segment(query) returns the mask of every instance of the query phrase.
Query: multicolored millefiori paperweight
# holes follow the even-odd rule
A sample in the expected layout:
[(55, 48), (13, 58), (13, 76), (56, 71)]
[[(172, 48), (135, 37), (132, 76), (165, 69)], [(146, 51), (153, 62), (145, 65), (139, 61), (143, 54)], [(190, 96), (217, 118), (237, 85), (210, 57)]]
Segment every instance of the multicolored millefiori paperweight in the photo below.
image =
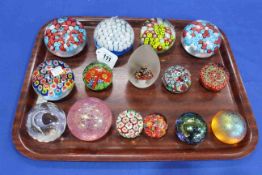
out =
[(45, 29), (44, 36), (44, 42), (48, 50), (53, 54), (60, 57), (70, 57), (75, 55), (82, 51), (85, 45), (86, 45), (87, 37), (86, 31), (81, 23), (75, 19), (71, 17), (63, 17), (61, 18), (55, 19), (48, 24)]
[(234, 144), (238, 143), (243, 140), (247, 132), (247, 125), (245, 119), (239, 114), (235, 112), (227, 111), (220, 111), (213, 117), (212, 121), (211, 126), (213, 132), (217, 139), (224, 143), (229, 144)]
[(99, 139), (103, 137), (110, 130), (112, 123), (112, 113), (108, 105), (98, 98), (89, 97), (75, 102), (68, 112), (67, 121), (68, 126), (72, 134), (77, 138), (84, 141), (94, 141)]
[(151, 45), (154, 50), (158, 53), (160, 53), (164, 52), (168, 50), (172, 47), (174, 43), (176, 38), (176, 34), (174, 26), (167, 20), (159, 18), (152, 18), (147, 20), (146, 20), (141, 29), (140, 34), (140, 43), (142, 44)]
[(190, 112), (189, 112), (181, 115), (176, 121), (175, 127), (176, 129), (176, 134), (179, 139), (183, 142), (187, 143), (188, 144), (197, 144), (203, 141), (205, 138), (207, 134), (207, 125), (206, 123), (199, 114)]
[(63, 110), (59, 108), (54, 104), (49, 102), (44, 102), (46, 103), (41, 103), (36, 105), (30, 110), (28, 114), (26, 123), (27, 133), (34, 139), (40, 142), (49, 142), (53, 141), (57, 139), (64, 133), (66, 126), (66, 116)]
[(104, 63), (96, 62), (89, 64), (84, 70), (82, 76), (83, 74), (83, 80), (86, 86), (90, 89), (96, 91), (100, 91), (105, 89), (109, 87), (112, 83), (113, 76), (112, 69)]
[(141, 115), (137, 112), (133, 110), (128, 110), (121, 112), (118, 116), (116, 122), (116, 128), (120, 135), (126, 138), (134, 138), (140, 135), (143, 129), (143, 119)]
[(228, 84), (229, 80), (229, 74), (227, 70), (225, 69), (223, 65), (214, 63), (209, 63), (202, 67), (202, 68), (200, 72), (200, 79), (199, 79), (202, 86), (209, 90), (214, 91), (216, 92), (221, 90)]
[(42, 96), (45, 100), (52, 101), (56, 101), (61, 99), (67, 96), (72, 90), (74, 86), (74, 76), (73, 72), (67, 64), (61, 61), (57, 60), (48, 60), (43, 62), (33, 71), (32, 76), (32, 84), (33, 88), (38, 95)]
[(94, 40), (97, 48), (99, 48), (103, 47), (112, 52), (118, 56), (124, 55), (126, 53), (131, 49), (132, 49), (134, 41), (134, 33), (133, 29), (128, 22), (124, 20), (117, 17), (111, 17), (113, 18), (109, 18), (105, 19), (99, 23), (95, 29), (94, 34)]
[(207, 58), (213, 55), (217, 52), (220, 47), (221, 41), (221, 34), (218, 28), (214, 25), (207, 21), (202, 20), (198, 20), (192, 22), (185, 27), (182, 34), (181, 41), (184, 48), (187, 52), (193, 56), (200, 58)]
[(163, 83), (166, 89), (171, 92), (174, 93), (184, 93), (190, 89), (192, 83), (191, 80), (191, 75), (189, 71), (184, 67), (180, 65), (175, 65), (166, 69), (162, 78)]
[(168, 125), (164, 116), (160, 114), (148, 114), (144, 119), (144, 131), (147, 136), (154, 138), (159, 138), (163, 137), (166, 133), (168, 128)]
[(141, 66), (143, 67), (139, 67), (141, 68), (137, 70), (134, 75), (137, 80), (149, 80), (153, 78), (153, 74), (152, 71), (147, 68), (147, 66)]

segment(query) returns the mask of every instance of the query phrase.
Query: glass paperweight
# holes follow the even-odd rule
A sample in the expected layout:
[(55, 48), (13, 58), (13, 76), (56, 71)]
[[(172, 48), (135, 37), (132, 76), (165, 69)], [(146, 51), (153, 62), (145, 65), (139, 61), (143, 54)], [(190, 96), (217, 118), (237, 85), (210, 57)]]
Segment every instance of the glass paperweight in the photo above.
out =
[(99, 23), (95, 29), (94, 34), (94, 40), (97, 48), (99, 48), (103, 47), (112, 52), (118, 56), (124, 55), (127, 52), (133, 47), (134, 39), (134, 32), (132, 28), (128, 22), (124, 20), (117, 17), (113, 17), (111, 18), (105, 19)]
[(192, 83), (191, 79), (191, 75), (189, 71), (189, 70), (182, 66), (178, 65), (174, 65), (166, 69), (162, 78), (162, 81), (164, 85), (167, 90), (173, 93), (184, 93), (190, 89)]
[(52, 21), (46, 26), (44, 34), (44, 42), (48, 50), (53, 54), (60, 57), (70, 57), (75, 55), (82, 51), (85, 45), (86, 45), (87, 37), (86, 30), (85, 30), (83, 25), (78, 21), (71, 17), (62, 17), (64, 18), (59, 18)]
[(148, 67), (144, 65), (145, 66), (140, 66), (140, 68), (136, 71), (135, 71), (134, 75), (136, 80), (143, 80), (141, 81), (145, 80), (149, 80), (153, 78), (153, 74), (152, 72)]
[(144, 131), (147, 136), (154, 138), (160, 138), (164, 136), (167, 133), (168, 125), (164, 116), (160, 114), (148, 114), (144, 119)]
[(32, 84), (33, 88), (38, 95), (42, 96), (45, 100), (50, 101), (56, 101), (61, 99), (67, 96), (72, 90), (74, 86), (74, 76), (73, 72), (67, 64), (61, 61), (57, 60), (47, 60), (42, 63), (33, 71), (32, 78)]
[(211, 126), (213, 132), (217, 139), (224, 143), (229, 144), (234, 144), (238, 143), (243, 140), (247, 132), (247, 125), (245, 119), (239, 114), (234, 112), (228, 111), (220, 111), (213, 117), (212, 121)]
[(221, 34), (218, 28), (214, 25), (207, 21), (201, 20), (196, 20), (198, 21), (194, 21), (186, 26), (183, 31), (183, 33), (181, 39), (182, 44), (185, 50), (191, 55), (200, 58), (207, 58), (213, 55), (217, 52), (220, 47), (221, 41)]
[(229, 81), (229, 74), (227, 70), (220, 64), (212, 63), (208, 63), (210, 64), (207, 64), (201, 69), (200, 74), (200, 79), (199, 79), (202, 86), (209, 90), (216, 92), (221, 90), (226, 86)]
[(133, 52), (129, 59), (128, 64), (128, 74), (129, 80), (135, 87), (140, 88), (146, 88), (150, 86), (155, 83), (159, 76), (160, 70), (160, 63), (158, 55), (155, 52), (149, 45), (142, 45)]
[(109, 87), (112, 83), (113, 76), (112, 69), (104, 63), (96, 62), (89, 64), (84, 70), (82, 76), (83, 76), (83, 80), (86, 86), (90, 89), (96, 91), (100, 91), (105, 89)]
[(141, 29), (140, 34), (140, 43), (144, 45), (150, 45), (157, 53), (161, 53), (166, 51), (170, 49), (173, 45), (175, 41), (176, 37), (175, 29), (173, 25), (167, 20), (159, 18), (153, 18), (146, 20)]
[(44, 102), (46, 103), (41, 103), (34, 106), (29, 112), (27, 117), (26, 126), (28, 134), (34, 139), (40, 142), (49, 142), (53, 141), (57, 139), (64, 133), (66, 126), (66, 116), (63, 110), (59, 108), (54, 104), (49, 102)]
[(101, 100), (97, 98), (91, 97), (89, 97), (75, 102), (68, 112), (67, 121), (68, 126), (72, 134), (77, 138), (84, 141), (94, 141), (99, 139), (103, 137), (110, 130), (112, 122), (112, 114), (110, 108)]
[(135, 138), (140, 135), (143, 129), (143, 120), (141, 115), (137, 112), (133, 110), (125, 110), (118, 115), (116, 122), (116, 128), (119, 134), (125, 138), (132, 139), (130, 138)]
[(188, 144), (197, 144), (203, 141), (205, 138), (207, 134), (207, 126), (205, 122), (200, 115), (196, 113), (189, 112), (181, 115), (176, 121), (175, 127), (176, 129), (176, 134), (179, 139), (183, 142), (187, 143)]

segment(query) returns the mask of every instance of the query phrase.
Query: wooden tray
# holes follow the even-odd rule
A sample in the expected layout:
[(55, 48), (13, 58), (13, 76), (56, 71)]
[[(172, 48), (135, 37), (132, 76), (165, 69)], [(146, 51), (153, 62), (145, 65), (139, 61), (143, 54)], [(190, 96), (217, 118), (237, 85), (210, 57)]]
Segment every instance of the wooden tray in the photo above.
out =
[[(160, 77), (154, 85), (146, 89), (137, 89), (128, 82), (127, 73), (127, 62), (131, 53), (119, 58), (119, 61), (113, 71), (113, 86), (105, 91), (99, 92), (94, 92), (87, 89), (82, 81), (82, 72), (86, 65), (95, 60), (96, 57), (93, 39), (93, 31), (97, 24), (104, 18), (84, 17), (75, 17), (84, 24), (88, 34), (88, 46), (79, 54), (72, 58), (60, 59), (70, 65), (75, 74), (76, 86), (70, 95), (64, 99), (55, 103), (67, 113), (70, 106), (79, 99), (90, 96), (97, 97), (104, 100), (112, 109), (114, 120), (121, 111), (131, 108), (139, 111), (143, 115), (154, 112), (158, 112), (164, 114), (167, 118), (169, 129), (166, 136), (158, 140), (149, 138), (144, 135), (132, 140), (125, 139), (118, 135), (115, 129), (115, 122), (108, 134), (100, 140), (92, 142), (86, 142), (76, 139), (67, 128), (61, 138), (56, 141), (49, 143), (40, 143), (34, 140), (26, 133), (25, 122), (27, 114), (31, 107), (35, 105), (38, 97), (31, 86), (31, 75), (36, 66), (47, 59), (58, 58), (48, 52), (43, 42), (44, 25), (41, 29), (37, 37), (36, 41), (28, 67), (16, 113), (13, 128), (13, 141), (18, 151), (24, 155), (33, 159), (50, 160), (77, 161), (153, 161), (176, 160), (231, 159), (239, 158), (248, 155), (255, 147), (258, 140), (258, 132), (253, 114), (234, 58), (227, 39), (222, 31), (222, 45), (218, 54), (209, 59), (196, 59), (185, 52), (181, 45), (180, 38), (182, 29), (191, 21), (183, 20), (169, 20), (176, 26), (177, 38), (174, 47), (167, 53), (160, 55), (161, 67), (161, 77), (166, 67), (176, 64), (181, 64), (190, 70), (192, 75), (192, 87), (186, 94), (170, 94), (163, 86)], [(248, 124), (248, 131), (246, 137), (241, 143), (233, 145), (224, 144), (217, 140), (210, 129), (210, 125), (212, 117), (217, 111), (226, 109), (236, 111), (244, 116)], [(205, 141), (195, 146), (185, 144), (179, 141), (175, 136), (174, 125), (176, 118), (181, 114), (188, 111), (200, 113), (208, 124), (208, 134)], [(198, 81), (200, 67), (209, 62), (219, 62), (226, 66), (230, 73), (230, 84), (219, 93), (213, 93), (206, 90), (200, 85)], [(147, 19), (135, 18), (125, 18), (135, 30), (135, 48), (139, 47), (139, 33), (142, 23)]]

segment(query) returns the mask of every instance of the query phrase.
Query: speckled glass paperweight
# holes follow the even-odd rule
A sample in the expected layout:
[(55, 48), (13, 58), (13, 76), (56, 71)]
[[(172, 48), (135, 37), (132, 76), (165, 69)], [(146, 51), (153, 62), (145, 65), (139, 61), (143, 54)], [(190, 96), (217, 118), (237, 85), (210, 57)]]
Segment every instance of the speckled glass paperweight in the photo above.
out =
[(67, 64), (61, 61), (57, 60), (47, 60), (38, 65), (38, 67), (33, 71), (32, 78), (32, 84), (33, 88), (38, 95), (42, 96), (42, 98), (48, 101), (56, 101), (66, 97), (68, 95), (69, 95), (73, 88), (75, 83), (74, 82), (74, 76), (73, 72)]
[(158, 18), (153, 18), (146, 20), (143, 25), (140, 32), (140, 43), (144, 45), (149, 45), (158, 53), (162, 53), (168, 50), (172, 47), (174, 43), (176, 38), (176, 34), (174, 26), (167, 20), (166, 19)]
[(88, 88), (95, 91), (100, 91), (105, 89), (109, 87), (112, 83), (113, 76), (112, 69), (104, 63), (96, 62), (92, 62), (94, 63), (89, 64), (84, 70), (82, 74), (83, 81)]
[(164, 75), (163, 73), (162, 81), (164, 85), (167, 90), (173, 93), (184, 93), (188, 91), (191, 86), (192, 83), (191, 78), (191, 74), (188, 69), (180, 65), (173, 65), (175, 66), (171, 66), (165, 70)]
[(97, 140), (101, 138), (110, 130), (112, 122), (112, 113), (108, 105), (101, 100), (97, 98), (91, 97), (90, 97), (83, 99), (79, 100), (73, 104), (68, 113), (67, 120), (68, 126), (72, 134), (77, 138), (84, 141), (93, 141)]
[(221, 34), (219, 30), (215, 25), (210, 23), (210, 22), (202, 20), (198, 20), (192, 22), (185, 27), (182, 34), (181, 39), (182, 44), (185, 50), (191, 55), (200, 58), (207, 58), (213, 55), (217, 52), (220, 47), (222, 38), (221, 39)]
[(196, 113), (190, 112), (189, 112), (181, 115), (176, 121), (175, 127), (176, 131), (176, 134), (179, 139), (180, 140), (185, 143), (190, 144), (197, 144), (203, 141), (205, 138), (207, 134), (207, 125), (200, 115)]
[(152, 114), (150, 114), (145, 117), (144, 120), (144, 133), (148, 136), (154, 138), (160, 138), (164, 136), (167, 132), (168, 126), (166, 119), (163, 115), (156, 113)]
[(245, 119), (239, 114), (235, 112), (229, 111), (220, 111), (213, 117), (212, 121), (211, 126), (213, 132), (217, 139), (224, 143), (229, 144), (234, 144), (238, 143), (243, 140), (247, 132), (247, 125)]
[(48, 50), (53, 54), (60, 57), (70, 57), (75, 55), (82, 51), (85, 45), (86, 45), (87, 37), (86, 31), (81, 23), (75, 19), (71, 17), (63, 17), (61, 18), (55, 19), (48, 24), (45, 29), (44, 36), (44, 42)]
[(215, 63), (209, 63), (207, 64), (201, 68), (200, 72), (200, 76), (199, 80), (203, 87), (207, 89), (208, 90), (216, 92), (220, 91), (224, 88), (225, 88), (229, 81), (229, 74), (228, 72), (223, 65)]
[(99, 48), (103, 47), (112, 52), (118, 56), (124, 55), (126, 53), (133, 47), (134, 39), (134, 33), (133, 29), (128, 22), (123, 19), (116, 17), (111, 17), (113, 18), (109, 18), (105, 19), (99, 23), (95, 29), (94, 34), (94, 40), (97, 48)]
[(34, 139), (40, 142), (49, 142), (53, 141), (57, 139), (64, 133), (66, 126), (66, 116), (63, 110), (59, 108), (54, 104), (49, 102), (44, 102), (46, 103), (41, 103), (34, 106), (29, 112), (27, 117), (26, 126), (28, 134)]
[(125, 110), (118, 115), (116, 122), (116, 128), (118, 132), (122, 137), (130, 139), (138, 137), (141, 133), (143, 129), (143, 119), (141, 115), (137, 112), (134, 110)]

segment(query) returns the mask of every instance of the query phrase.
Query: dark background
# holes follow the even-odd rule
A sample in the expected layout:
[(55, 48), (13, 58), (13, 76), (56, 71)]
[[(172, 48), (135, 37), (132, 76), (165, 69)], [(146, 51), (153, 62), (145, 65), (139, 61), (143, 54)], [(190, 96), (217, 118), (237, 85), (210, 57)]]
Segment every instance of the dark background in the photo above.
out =
[(45, 174), (67, 175), (78, 174), (146, 174), (192, 174), (196, 175), (209, 174), (261, 174), (262, 154), (261, 142), (258, 143), (256, 150), (246, 157), (239, 160), (211, 161), (156, 162), (141, 162), (123, 163), (99, 162), (95, 163), (81, 162), (60, 162), (38, 161), (28, 159), (16, 151), (12, 142), (11, 134), (14, 115), (24, 76), (36, 36), (41, 26), (51, 19), (62, 16), (117, 16), (140, 17), (162, 17), (180, 19), (204, 19), (210, 21), (220, 27), (226, 34), (230, 43), (244, 82), (253, 111), (256, 117), (257, 125), (261, 131), (262, 119), (261, 103), (262, 97), (262, 76), (261, 72), (262, 54), (262, 33), (261, 29), (262, 5), (262, 0), (203, 0), (199, 1), (195, 0), (188, 1), (184, 0), (152, 0), (148, 1), (138, 0), (132, 0), (128, 1), (122, 0), (48, 0), (8, 1), (0, 0), (0, 76), (1, 74), (0, 95), (0, 170), (1, 174), (38, 175)]

